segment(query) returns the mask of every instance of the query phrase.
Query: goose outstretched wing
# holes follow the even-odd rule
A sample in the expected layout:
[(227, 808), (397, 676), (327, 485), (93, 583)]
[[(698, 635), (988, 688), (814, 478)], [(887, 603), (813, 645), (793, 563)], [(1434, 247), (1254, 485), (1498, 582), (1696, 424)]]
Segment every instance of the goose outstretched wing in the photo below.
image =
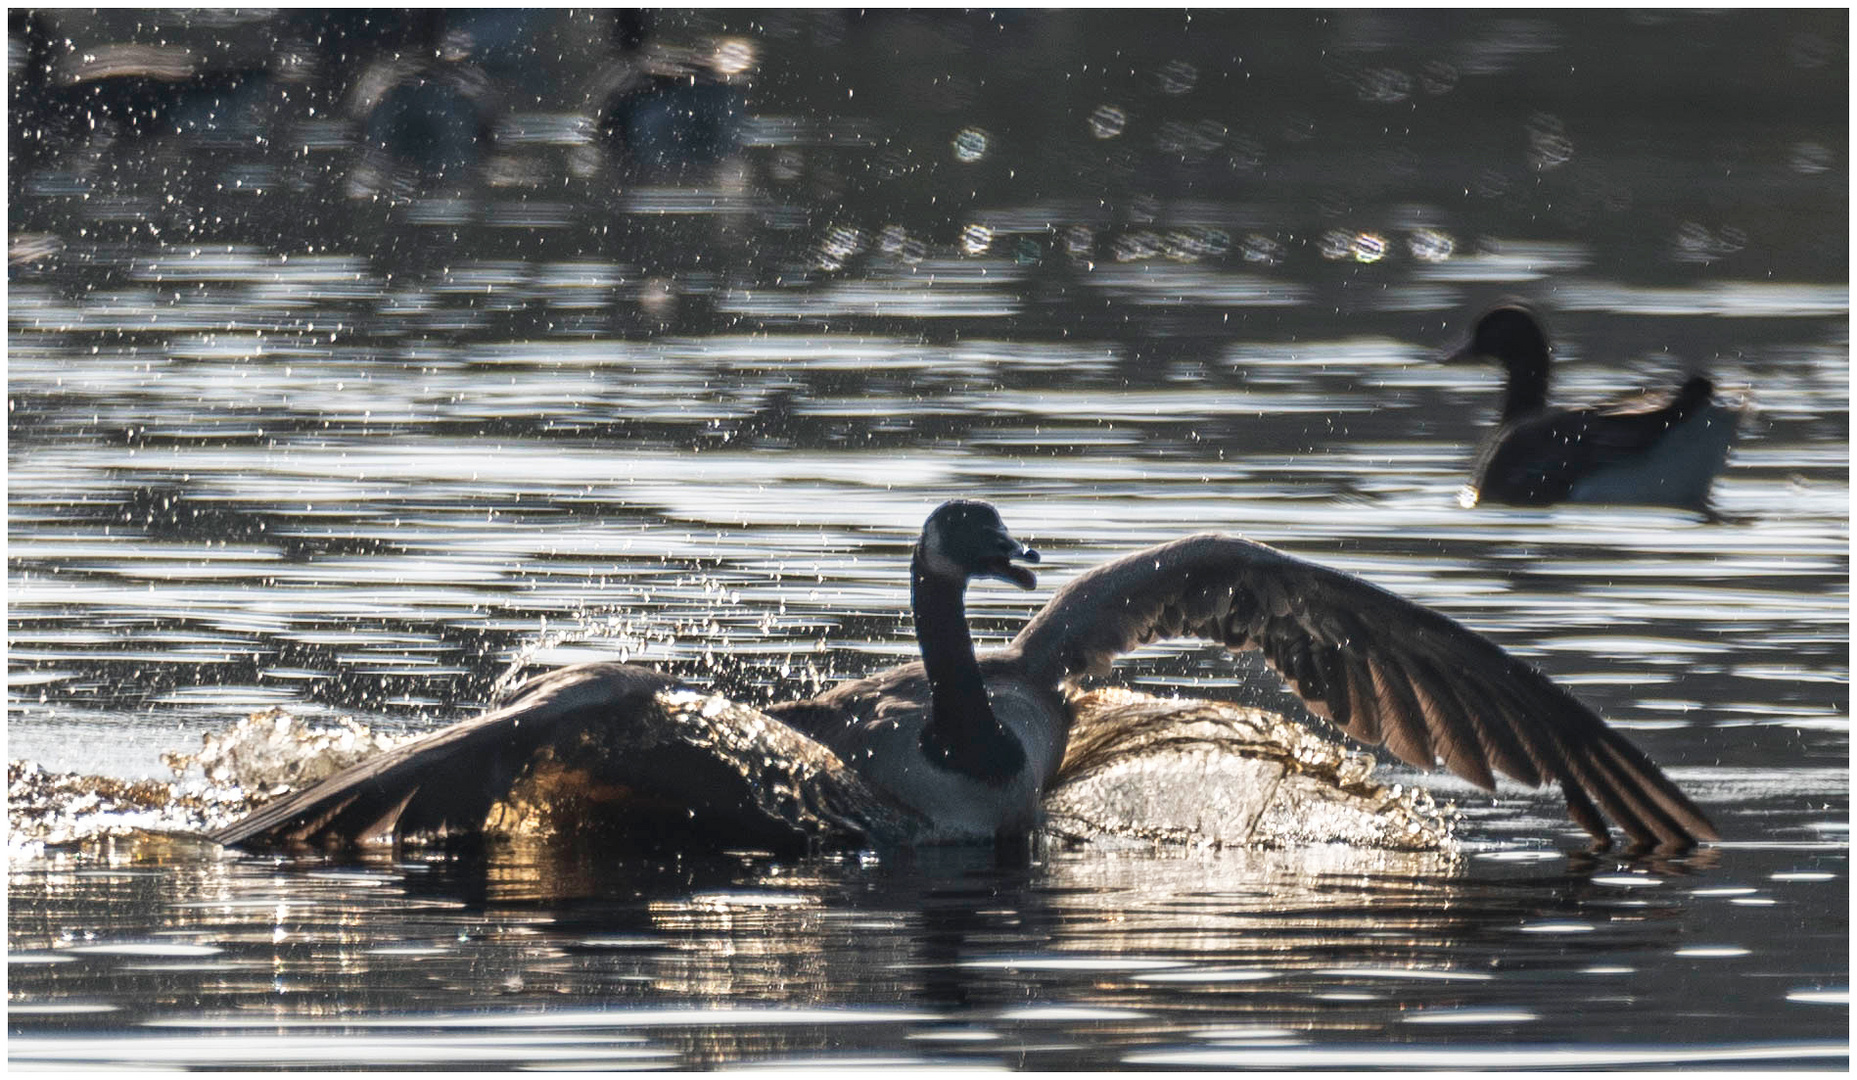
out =
[(501, 806), (518, 818), (531, 810), (557, 818), (597, 814), (630, 830), (621, 840), (646, 845), (711, 837), (731, 845), (785, 846), (822, 838), (861, 842), (869, 831), (906, 833), (911, 825), (822, 746), (760, 712), (711, 699), (673, 710), (660, 695), (677, 688), (676, 680), (648, 669), (612, 662), (563, 668), (527, 682), (509, 704), (364, 761), (259, 810), (210, 836), (220, 844), (253, 847), (373, 845), (415, 838), (470, 838), (496, 825), (486, 819)]
[(1572, 818), (1601, 842), (1608, 838), (1600, 807), (1638, 842), (1681, 847), (1718, 836), (1710, 821), (1644, 754), (1573, 696), (1527, 664), (1453, 620), (1354, 577), (1239, 538), (1208, 533), (1148, 549), (1094, 568), (1062, 588), (1012, 642), (1031, 678), (1061, 682), (1107, 671), (1114, 658), (1146, 642), (1195, 636), (1237, 649), (1257, 649), (1313, 711), (1363, 742), (1382, 745), (1411, 765), (1430, 770), (1439, 760), (1454, 773), (1490, 790), (1496, 770), (1531, 786), (1558, 780)]

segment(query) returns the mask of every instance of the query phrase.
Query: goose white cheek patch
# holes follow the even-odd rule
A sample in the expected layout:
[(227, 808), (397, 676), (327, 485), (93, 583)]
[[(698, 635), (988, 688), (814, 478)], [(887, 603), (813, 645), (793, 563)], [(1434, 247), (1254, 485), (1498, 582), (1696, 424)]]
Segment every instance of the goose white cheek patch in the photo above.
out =
[(938, 577), (960, 580), (965, 578), (966, 572), (957, 562), (948, 556), (945, 550), (945, 541), (939, 530), (926, 533), (923, 543), (924, 565), (930, 573)]

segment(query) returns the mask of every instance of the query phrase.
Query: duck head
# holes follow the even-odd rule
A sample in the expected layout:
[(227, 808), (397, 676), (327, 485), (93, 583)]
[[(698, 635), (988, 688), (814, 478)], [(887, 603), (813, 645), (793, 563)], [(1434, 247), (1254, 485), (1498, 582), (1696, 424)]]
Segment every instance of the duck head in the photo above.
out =
[(1445, 358), (1447, 363), (1494, 359), (1508, 367), (1544, 365), (1550, 349), (1546, 334), (1534, 312), (1524, 305), (1511, 302), (1496, 307), (1484, 314), (1477, 323), (1469, 342)]
[(963, 585), (974, 578), (993, 578), (1028, 590), (1036, 586), (1035, 572), (1014, 563), (1040, 563), (1040, 554), (1012, 538), (994, 506), (981, 501), (955, 500), (942, 504), (926, 519), (916, 552), (918, 564), (931, 575)]
[(1501, 414), (1504, 422), (1516, 421), (1538, 414), (1546, 408), (1550, 379), (1550, 348), (1546, 334), (1534, 313), (1522, 304), (1509, 302), (1492, 309), (1480, 318), (1468, 343), (1444, 360), (1448, 363), (1489, 359), (1500, 363), (1506, 371), (1506, 390)]

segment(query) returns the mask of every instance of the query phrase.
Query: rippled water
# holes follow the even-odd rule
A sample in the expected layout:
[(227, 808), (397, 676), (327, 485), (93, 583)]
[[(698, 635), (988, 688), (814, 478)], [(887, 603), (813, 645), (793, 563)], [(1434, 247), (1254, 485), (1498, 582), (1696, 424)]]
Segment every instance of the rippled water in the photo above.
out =
[[(143, 1063), (248, 1067), (368, 1064), (495, 1066), (943, 1061), (1045, 1068), (1173, 1063), (1209, 1067), (1348, 1067), (1375, 1055), (1381, 1065), (1837, 1065), (1842, 1055), (1838, 956), (1778, 971), (1758, 925), (1845, 903), (1841, 856), (1741, 847), (1687, 870), (1590, 862), (1510, 848), (1454, 865), (1429, 857), (1325, 849), (1279, 852), (1058, 854), (1030, 869), (997, 868), (971, 851), (927, 852), (919, 865), (737, 863), (664, 866), (528, 863), (520, 852), (486, 868), (415, 864), (318, 867), (178, 854), (168, 867), (37, 865), (14, 884), (40, 898), (29, 914), (14, 907), (13, 1001), (9, 1055), (15, 1064)], [(131, 911), (164, 911), (159, 934)]]
[[(1121, 119), (1073, 100), (1082, 150), (1140, 146), (1112, 200), (1116, 214), (1086, 212), (1079, 188), (1005, 192), (946, 212), (988, 232), (920, 226), (893, 252), (868, 206), (853, 238), (794, 220), (816, 189), (635, 186), (598, 212), (717, 256), (762, 236), (785, 269), (690, 269), (596, 243), (559, 252), (510, 239), (586, 231), (586, 204), (492, 195), (355, 215), (349, 243), (305, 251), (233, 235), (176, 243), (110, 232), (108, 207), (73, 211), (56, 163), (10, 199), (38, 232), (8, 282), (8, 756), (62, 772), (166, 778), (161, 759), (261, 708), (413, 732), (473, 713), (512, 668), (628, 656), (755, 703), (909, 657), (906, 552), (928, 510), (948, 495), (985, 496), (1045, 558), (1036, 595), (980, 584), (968, 596), (981, 643), (1001, 642), (1068, 577), (1115, 554), (1201, 529), (1227, 529), (1348, 570), (1461, 619), (1547, 670), (1626, 731), (1716, 818), (1725, 842), (1679, 861), (1590, 857), (1554, 799), (1505, 786), (1495, 800), (1445, 775), (1424, 782), (1464, 811), (1458, 857), (1341, 850), (1051, 849), (1025, 866), (952, 851), (907, 860), (742, 858), (617, 866), (582, 852), (510, 850), (490, 862), (281, 863), (184, 843), (15, 852), (9, 875), (9, 1061), (27, 1065), (593, 1067), (964, 1062), (1040, 1068), (1845, 1066), (1848, 1059), (1849, 365), (1845, 116), (1763, 125), (1764, 101), (1817, 70), (1790, 60), (1741, 115), (1644, 131), (1595, 104), (1630, 65), (1586, 40), (1577, 20), (1477, 20), (1436, 56), (1364, 12), (1333, 29), (1345, 60), (1272, 85), (1313, 96), (1267, 122), (1246, 111), (1226, 37), (1142, 38), (1144, 89), (1126, 89)], [(1619, 393), (1686, 365), (1706, 366), (1754, 411), (1716, 495), (1725, 522), (1651, 508), (1459, 509), (1455, 496), (1499, 392), (1495, 372), (1438, 365), (1480, 305), (1522, 294), (1552, 320), (1562, 401)], [(1290, 701), (1257, 664), (1180, 643), (1143, 649), (1118, 676), (1133, 687), (1279, 707)], [(742, 151), (752, 178), (778, 153), (866, 153), (888, 100), (838, 121), (761, 107)], [(1217, 87), (1227, 133), (1216, 161), (1156, 166)], [(831, 43), (766, 31), (768, 101), (803, 97), (791, 72)], [(1358, 135), (1429, 92), (1447, 55), (1452, 78), (1402, 147)], [(1767, 63), (1707, 16), (1685, 17), (1730, 77)], [(1796, 59), (1815, 25), (1756, 24), (1775, 53)], [(1567, 60), (1592, 74), (1587, 97), (1543, 93)], [(991, 163), (1010, 160), (1015, 128), (979, 119)], [(384, 236), (418, 237), (423, 256), (382, 246)]]

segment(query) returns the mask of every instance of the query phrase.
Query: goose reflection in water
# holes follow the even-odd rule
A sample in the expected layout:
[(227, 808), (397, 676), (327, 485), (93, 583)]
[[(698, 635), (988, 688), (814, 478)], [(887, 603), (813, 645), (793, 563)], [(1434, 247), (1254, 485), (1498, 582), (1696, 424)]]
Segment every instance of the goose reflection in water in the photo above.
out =
[(1422, 769), (1444, 766), (1487, 790), (1498, 771), (1532, 786), (1557, 781), (1573, 819), (1604, 847), (1608, 815), (1638, 846), (1680, 850), (1718, 835), (1706, 816), (1645, 755), (1578, 700), (1535, 670), (1455, 621), (1345, 574), (1230, 535), (1198, 535), (1140, 551), (1083, 573), (1058, 592), (1006, 647), (977, 656), (963, 610), (966, 584), (979, 577), (1032, 589), (1038, 554), (1013, 538), (992, 505), (957, 499), (932, 512), (912, 553), (911, 602), (922, 660), (838, 685), (817, 697), (756, 710), (693, 693), (662, 673), (622, 663), (581, 664), (533, 679), (507, 705), (366, 760), (211, 835), (222, 844), (340, 846), (518, 831), (533, 807), (552, 814), (551, 829), (603, 817), (657, 843), (779, 847), (800, 839), (879, 845), (1011, 841), (1041, 828), (1047, 795), (1061, 778), (1074, 728), (1103, 721), (1077, 685), (1138, 645), (1163, 638), (1199, 637), (1235, 650), (1256, 649), (1318, 716)]

